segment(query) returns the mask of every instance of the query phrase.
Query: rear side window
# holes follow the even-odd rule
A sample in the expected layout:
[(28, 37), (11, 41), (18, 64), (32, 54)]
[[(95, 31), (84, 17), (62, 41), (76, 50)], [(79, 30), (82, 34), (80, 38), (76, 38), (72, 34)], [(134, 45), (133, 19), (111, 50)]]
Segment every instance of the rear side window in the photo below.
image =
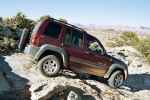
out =
[(70, 45), (74, 47), (82, 48), (83, 39), (83, 35), (82, 32), (75, 30), (71, 29), (73, 30), (67, 29), (66, 28), (64, 39), (64, 44), (66, 45)]
[(72, 45), (76, 47), (80, 47), (81, 49), (82, 45), (83, 39), (83, 34), (81, 32), (74, 30), (72, 30)]
[(47, 37), (48, 36), (55, 38), (58, 38), (61, 30), (61, 25), (55, 22), (49, 22), (47, 27), (44, 33)]
[(65, 45), (71, 45), (72, 36), (71, 31), (70, 29), (66, 29), (65, 31), (64, 42)]

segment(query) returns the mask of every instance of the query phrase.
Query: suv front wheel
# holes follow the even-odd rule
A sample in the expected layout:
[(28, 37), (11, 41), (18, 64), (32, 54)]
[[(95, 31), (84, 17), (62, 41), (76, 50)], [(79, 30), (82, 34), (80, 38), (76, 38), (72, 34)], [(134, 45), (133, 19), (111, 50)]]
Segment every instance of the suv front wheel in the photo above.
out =
[(52, 76), (56, 75), (59, 71), (60, 69), (60, 65), (61, 67), (59, 59), (55, 56), (53, 55), (49, 55), (44, 57), (38, 62), (38, 68), (39, 68), (41, 73), (44, 75), (49, 77)]
[(109, 77), (108, 81), (108, 85), (112, 87), (112, 88), (116, 88), (120, 87), (123, 83), (124, 79), (124, 73), (123, 75), (122, 71), (118, 71), (120, 70), (113, 72), (111, 76)]

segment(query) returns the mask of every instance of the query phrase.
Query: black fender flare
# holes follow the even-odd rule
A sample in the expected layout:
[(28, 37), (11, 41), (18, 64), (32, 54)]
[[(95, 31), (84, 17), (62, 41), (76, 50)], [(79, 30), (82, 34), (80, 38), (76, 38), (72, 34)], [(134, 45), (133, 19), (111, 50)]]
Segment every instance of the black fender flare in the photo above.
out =
[(128, 76), (128, 71), (127, 66), (126, 66), (119, 64), (112, 64), (107, 71), (107, 72), (104, 76), (104, 78), (109, 78), (110, 76), (113, 72), (114, 71), (117, 69), (119, 69), (123, 71), (125, 78), (124, 76), (125, 80), (126, 80)]
[(68, 65), (69, 60), (67, 52), (62, 48), (61, 47), (57, 47), (53, 45), (48, 44), (44, 44), (46, 45), (41, 46), (37, 53), (36, 54), (34, 58), (35, 61), (37, 61), (43, 53), (49, 50), (50, 51), (52, 51), (57, 53), (61, 55), (63, 61), (63, 65), (66, 66)]

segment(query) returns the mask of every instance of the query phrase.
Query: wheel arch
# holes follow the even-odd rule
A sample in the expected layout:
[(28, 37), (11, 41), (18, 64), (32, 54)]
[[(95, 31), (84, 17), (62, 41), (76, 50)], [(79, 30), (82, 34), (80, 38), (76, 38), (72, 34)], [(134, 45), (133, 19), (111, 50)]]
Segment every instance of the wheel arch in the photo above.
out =
[(60, 60), (63, 65), (63, 66), (67, 66), (68, 64), (68, 55), (64, 49), (62, 48), (47, 44), (48, 45), (42, 45), (44, 46), (40, 47), (39, 51), (37, 52), (34, 58), (35, 61), (38, 61), (42, 58), (47, 55), (52, 55), (50, 54), (57, 56)]
[(105, 78), (109, 78), (113, 73), (114, 72), (118, 70), (122, 72), (123, 72), (125, 81), (127, 78), (127, 76), (128, 72), (126, 68), (121, 65), (117, 64), (112, 64), (114, 65), (111, 65), (104, 77)]
[(46, 50), (46, 51), (42, 53), (44, 54), (41, 54), (37, 60), (38, 61), (42, 59), (44, 57), (48, 55), (55, 55), (57, 58), (58, 56), (58, 58), (61, 63), (61, 66), (63, 64), (63, 60), (61, 55), (57, 52), (50, 50)]
[(115, 68), (110, 74), (108, 78), (115, 72), (117, 71), (121, 71), (123, 74), (125, 80), (125, 74), (123, 69), (119, 68)]

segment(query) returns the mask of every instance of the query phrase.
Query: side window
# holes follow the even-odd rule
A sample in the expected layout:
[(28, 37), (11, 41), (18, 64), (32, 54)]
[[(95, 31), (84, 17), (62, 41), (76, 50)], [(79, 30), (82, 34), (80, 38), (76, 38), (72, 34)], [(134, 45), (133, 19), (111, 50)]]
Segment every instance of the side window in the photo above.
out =
[(103, 50), (98, 41), (92, 37), (88, 36), (87, 37), (87, 47), (89, 51), (97, 54), (100, 53), (100, 55), (103, 51)]
[(54, 38), (58, 38), (59, 34), (60, 34), (61, 28), (60, 24), (59, 24), (55, 22), (49, 22), (49, 23), (44, 33), (46, 36), (49, 36)]
[(72, 35), (71, 34), (71, 30), (70, 29), (66, 29), (65, 31), (64, 40), (64, 44), (67, 45), (71, 45)]
[(83, 40), (83, 35), (80, 31), (68, 29), (66, 29), (64, 39), (64, 43), (65, 45), (69, 45), (75, 47), (80, 47), (81, 49)]
[(72, 30), (72, 45), (75, 47), (80, 47), (81, 48), (82, 47), (83, 37), (83, 33), (79, 32), (81, 31)]

